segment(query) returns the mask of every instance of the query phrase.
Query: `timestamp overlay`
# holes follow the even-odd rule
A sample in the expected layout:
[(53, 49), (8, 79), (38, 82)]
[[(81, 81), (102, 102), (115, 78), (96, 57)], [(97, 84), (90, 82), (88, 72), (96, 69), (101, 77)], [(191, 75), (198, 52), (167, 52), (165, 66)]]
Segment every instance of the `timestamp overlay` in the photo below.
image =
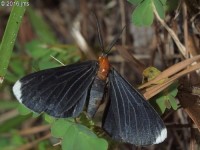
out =
[(25, 6), (29, 6), (30, 5), (29, 2), (17, 1), (13, 1), (9, 0), (11, 1), (7, 0), (1, 0), (3, 1), (0, 0), (0, 6), (5, 7), (11, 7), (15, 5), (16, 6), (22, 7)]

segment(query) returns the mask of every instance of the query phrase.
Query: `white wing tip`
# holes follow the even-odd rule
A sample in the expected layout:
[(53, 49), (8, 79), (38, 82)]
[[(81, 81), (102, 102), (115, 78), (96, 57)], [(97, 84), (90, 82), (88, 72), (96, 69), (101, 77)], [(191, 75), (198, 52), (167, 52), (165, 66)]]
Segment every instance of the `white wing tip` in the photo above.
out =
[(157, 144), (162, 142), (166, 139), (167, 135), (167, 129), (165, 128), (163, 129), (162, 129), (161, 133), (160, 133), (156, 139), (156, 141), (152, 144)]
[(21, 85), (22, 85), (20, 81), (19, 80), (14, 84), (13, 88), (13, 92), (15, 96), (20, 103), (22, 103), (22, 99), (21, 98), (22, 94), (21, 89)]

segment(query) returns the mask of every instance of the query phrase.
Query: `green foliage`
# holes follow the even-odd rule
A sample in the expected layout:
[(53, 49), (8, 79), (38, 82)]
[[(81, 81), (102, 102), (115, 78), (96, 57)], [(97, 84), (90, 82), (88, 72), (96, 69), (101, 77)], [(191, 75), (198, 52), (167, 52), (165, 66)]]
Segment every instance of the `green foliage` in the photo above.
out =
[(50, 144), (46, 141), (43, 141), (39, 143), (38, 146), (38, 150), (46, 150), (48, 145)]
[(72, 124), (68, 121), (65, 119), (60, 119), (56, 120), (52, 125), (51, 128), (51, 132), (52, 136), (59, 138), (62, 138), (65, 134), (68, 129)]
[[(171, 108), (175, 110), (177, 110), (178, 106), (177, 102), (175, 98), (178, 92), (177, 86), (178, 88), (178, 82), (175, 82), (167, 88), (158, 94), (150, 100), (151, 104), (155, 107), (160, 114), (163, 114), (165, 112), (166, 108), (170, 109)], [(146, 81), (146, 82), (152, 80), (156, 77), (161, 73), (161, 71), (154, 67), (147, 67), (143, 72), (143, 82)], [(157, 84), (162, 84), (168, 78), (164, 79), (163, 79), (157, 82)]]
[(153, 79), (161, 73), (161, 71), (154, 67), (149, 67), (144, 70), (143, 71), (143, 81), (144, 79), (143, 83), (149, 81)]
[(21, 115), (25, 115), (32, 114), (32, 111), (23, 105), (21, 104), (18, 105), (18, 110), (20, 114)]
[(108, 144), (106, 141), (106, 140), (99, 138), (90, 130), (86, 127), (82, 125), (74, 123), (71, 119), (57, 119), (52, 125), (51, 129), (51, 133), (54, 137), (61, 138), (62, 140), (62, 148), (63, 150), (67, 149), (68, 150), (80, 149), (95, 150), (93, 149), (101, 150), (105, 150), (108, 148)]
[(132, 15), (132, 19), (133, 23), (137, 26), (144, 26), (142, 25), (146, 26), (147, 24), (147, 26), (152, 24), (153, 20), (153, 10), (151, 4), (151, 0), (145, 0), (145, 1), (139, 4), (134, 11)]
[(137, 6), (133, 12), (132, 15), (132, 22), (137, 26), (150, 26), (153, 22), (154, 17), (153, 13), (154, 5), (156, 9), (156, 10), (161, 18), (164, 19), (165, 15), (165, 11), (164, 9), (166, 4), (166, 0), (127, 0), (134, 5), (138, 5)]
[(5, 77), (5, 80), (9, 81), (10, 83), (14, 83), (15, 81), (19, 79), (19, 77), (25, 75), (25, 71), (23, 67), (22, 68), (23, 64), (24, 63), (20, 60), (22, 59), (17, 58), (13, 59), (14, 56), (15, 58), (14, 54), (13, 57), (11, 59), (9, 66), (9, 71), (8, 69), (7, 73)]
[[(10, 133), (9, 137), (4, 137), (0, 135), (0, 149), (3, 150), (15, 150), (19, 147), (27, 143), (27, 142), (16, 130), (12, 130)], [(40, 150), (46, 150), (48, 145), (49, 145), (49, 142), (45, 140), (46, 141), (42, 141), (38, 143), (37, 149)]]
[(14, 133), (11, 138), (11, 141), (12, 145), (18, 146), (22, 145), (25, 141), (24, 140), (19, 134), (15, 133)]
[(49, 115), (45, 113), (43, 116), (44, 116), (44, 120), (48, 122), (49, 123), (53, 123), (55, 120), (55, 118), (51, 116), (49, 116)]
[(31, 117), (31, 115), (27, 115), (21, 116), (18, 115), (18, 116), (12, 118), (6, 121), (1, 124), (0, 125), (0, 133), (3, 133), (11, 130), (12, 129), (17, 127), (23, 123), (23, 121), (24, 121)]
[(44, 69), (56, 67), (63, 65), (61, 64), (52, 58), (52, 56), (62, 62), (67, 63), (65, 64), (77, 62), (80, 58), (78, 52), (77, 54), (77, 49), (75, 46), (71, 45), (66, 45), (56, 44), (52, 45), (42, 42), (39, 40), (34, 40), (30, 42), (25, 45), (28, 54), (34, 59), (33, 64), (36, 64), (38, 68), (42, 70)]
[(16, 146), (17, 147), (21, 145), (25, 144), (26, 141), (15, 131), (10, 134), (12, 134), (11, 137), (7, 138), (8, 137), (1, 137), (0, 135), (0, 144), (1, 150), (16, 150)]
[(29, 115), (33, 115), (31, 116), (35, 118), (41, 115), (37, 113), (32, 111), (23, 105), (21, 104), (19, 104), (17, 108), (19, 113), (21, 113), (19, 114), (24, 116)]
[(180, 2), (180, 0), (167, 0), (166, 5), (166, 11), (170, 12), (176, 10)]
[(54, 33), (49, 26), (44, 20), (45, 19), (38, 15), (37, 14), (31, 7), (28, 7), (27, 10), (27, 12), (29, 16), (29, 18), (34, 29), (39, 39), (43, 41), (43, 42), (50, 43), (56, 43), (57, 41), (55, 36)]
[(2, 100), (1, 98), (0, 103), (0, 110), (7, 110), (16, 108), (19, 104), (18, 102), (14, 101)]
[[(65, 64), (77, 62), (80, 58), (80, 55), (77, 50), (77, 47), (73, 45), (62, 45), (58, 43), (54, 34), (49, 26), (44, 20), (44, 19), (35, 13), (35, 11), (29, 7), (28, 8), (28, 13), (33, 27), (38, 36), (37, 40), (33, 40), (25, 45), (26, 51), (29, 55), (29, 57), (28, 57), (23, 53), (22, 55), (18, 53), (13, 53), (10, 64), (9, 65), (9, 70), (7, 71), (7, 75), (5, 78), (7, 82), (13, 83), (21, 77), (27, 74), (25, 70), (26, 67), (30, 67), (36, 69), (33, 71), (49, 68), (61, 66), (61, 64), (59, 63), (50, 56), (54, 57)], [(32, 69), (30, 70), (29, 68), (29, 72), (33, 70)]]
[(89, 119), (85, 113), (82, 113), (80, 114), (78, 120), (79, 118), (79, 123), (83, 124), (87, 127), (91, 129), (94, 127), (95, 123), (90, 119)]
[(164, 19), (165, 15), (165, 11), (164, 8), (166, 4), (166, 0), (154, 0), (153, 2), (158, 13), (160, 17), (160, 18)]
[(137, 5), (141, 3), (143, 0), (129, 0), (127, 1), (133, 4), (133, 5)]
[(178, 83), (176, 83), (178, 82), (174, 83), (168, 87), (168, 88), (161, 92), (150, 100), (151, 104), (155, 106), (155, 108), (158, 108), (159, 113), (163, 114), (164, 113), (166, 109), (170, 109), (171, 108), (175, 110), (177, 110), (178, 106), (178, 104), (175, 98), (178, 92), (177, 86), (178, 88)]

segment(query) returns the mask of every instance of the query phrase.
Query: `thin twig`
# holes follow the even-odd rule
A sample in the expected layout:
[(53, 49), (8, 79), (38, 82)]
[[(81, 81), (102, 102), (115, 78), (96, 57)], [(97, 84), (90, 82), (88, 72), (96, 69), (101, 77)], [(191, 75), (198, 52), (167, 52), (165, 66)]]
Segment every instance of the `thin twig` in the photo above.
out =
[(48, 134), (32, 142), (19, 147), (19, 148), (16, 149), (18, 150), (28, 150), (35, 146), (36, 145), (41, 141), (48, 139), (51, 137), (51, 134)]
[(166, 88), (174, 82), (174, 81), (182, 76), (187, 74), (193, 71), (200, 69), (200, 65), (199, 63), (197, 64), (192, 66), (178, 73), (172, 77), (166, 80), (164, 83), (156, 85), (155, 86), (148, 89), (147, 92), (144, 93), (144, 97), (147, 99), (149, 99), (157, 94)]
[(183, 1), (183, 16), (184, 24), (183, 22), (184, 26), (183, 24), (184, 30), (184, 42), (186, 49), (186, 57), (189, 58), (189, 52), (188, 47), (189, 49), (188, 44), (188, 23), (187, 19), (188, 21), (187, 11), (187, 7), (185, 3)]
[(14, 110), (12, 110), (8, 112), (7, 112), (0, 116), (0, 124), (1, 124), (6, 121), (17, 116), (19, 113), (15, 108)]
[(45, 131), (50, 129), (50, 125), (43, 125), (39, 126), (33, 127), (20, 131), (19, 134), (23, 136), (24, 136), (37, 133)]
[(185, 46), (181, 43), (177, 36), (171, 28), (165, 23), (163, 19), (159, 18), (161, 17), (159, 16), (157, 11), (153, 3), (152, 4), (153, 10), (155, 14), (156, 17), (159, 21), (165, 28), (169, 33), (173, 39), (179, 49), (179, 50), (184, 57), (187, 58), (186, 55), (186, 50)]
[(83, 36), (80, 31), (80, 21), (76, 20), (73, 24), (72, 28), (71, 29), (71, 33), (75, 41), (79, 47), (81, 51), (82, 50), (86, 55), (87, 53), (87, 56), (91, 59), (96, 59), (96, 57), (94, 53), (91, 49)]

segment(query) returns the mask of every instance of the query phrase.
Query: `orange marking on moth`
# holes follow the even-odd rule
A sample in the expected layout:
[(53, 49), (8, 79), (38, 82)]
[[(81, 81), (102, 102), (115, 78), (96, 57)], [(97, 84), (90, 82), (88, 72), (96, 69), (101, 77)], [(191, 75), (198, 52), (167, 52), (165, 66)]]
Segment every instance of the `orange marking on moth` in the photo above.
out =
[(110, 65), (108, 59), (108, 57), (106, 56), (100, 56), (99, 59), (99, 69), (97, 75), (101, 80), (106, 80), (110, 69)]

